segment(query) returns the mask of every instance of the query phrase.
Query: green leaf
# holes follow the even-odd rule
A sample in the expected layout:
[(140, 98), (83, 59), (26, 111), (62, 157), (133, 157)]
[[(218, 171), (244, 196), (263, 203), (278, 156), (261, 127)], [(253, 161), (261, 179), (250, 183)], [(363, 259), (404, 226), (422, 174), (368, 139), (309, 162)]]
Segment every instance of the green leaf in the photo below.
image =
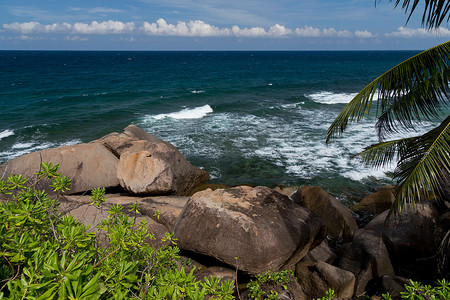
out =
[(57, 291), (58, 286), (56, 285), (49, 289), (44, 293), (37, 298), (35, 299), (38, 300), (49, 300), (54, 298), (57, 292), (56, 289)]
[(98, 282), (101, 275), (101, 272), (98, 272), (95, 276), (91, 278), (87, 284), (83, 287), (83, 295), (82, 293), (81, 297), (86, 297), (91, 295), (95, 293), (99, 290), (99, 286), (98, 288), (99, 283)]

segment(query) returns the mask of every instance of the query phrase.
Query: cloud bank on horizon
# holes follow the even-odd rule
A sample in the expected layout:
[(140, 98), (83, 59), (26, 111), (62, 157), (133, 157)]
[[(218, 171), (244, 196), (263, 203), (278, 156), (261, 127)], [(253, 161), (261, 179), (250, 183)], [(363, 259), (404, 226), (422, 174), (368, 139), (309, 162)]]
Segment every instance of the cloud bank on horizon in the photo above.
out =
[[(93, 21), (90, 23), (85, 23), (77, 22), (72, 24), (64, 22), (64, 23), (43, 24), (34, 21), (30, 22), (3, 24), (3, 31), (18, 33), (22, 35), (39, 34), (46, 34), (91, 35), (95, 34), (100, 35), (119, 34), (161, 36), (198, 37), (221, 37), (228, 36), (253, 38), (266, 37), (276, 38), (291, 37), (309, 37), (364, 38), (373, 38), (380, 35), (365, 30), (357, 30), (353, 31), (345, 30), (337, 30), (331, 27), (322, 29), (314, 27), (308, 26), (292, 29), (279, 24), (276, 24), (266, 29), (262, 27), (241, 28), (236, 25), (229, 27), (219, 27), (205, 23), (204, 21), (197, 20), (186, 22), (180, 21), (175, 24), (170, 24), (164, 18), (159, 18), (155, 23), (143, 22), (140, 26), (132, 22), (125, 22), (109, 20), (101, 22)], [(450, 30), (446, 28), (441, 27), (436, 30), (431, 31), (421, 28), (412, 29), (401, 26), (396, 31), (382, 35), (386, 37), (419, 38), (434, 38), (436, 35), (443, 38), (450, 37)]]
[[(383, 7), (377, 10), (366, 1), (344, 0), (303, 1), (281, 0), (276, 3), (266, 0), (250, 0), (246, 1), (230, 0), (226, 3), (218, 0), (167, 0), (163, 3), (153, 0), (130, 0), (126, 4), (117, 0), (103, 1), (93, 1), (97, 6), (82, 8), (74, 5), (80, 3), (73, 0), (59, 2), (52, 0), (41, 0), (38, 8), (32, 0), (21, 1), (30, 4), (18, 6), (11, 0), (5, 0), (0, 6), (0, 19), (8, 22), (0, 23), (0, 49), (53, 49), (65, 48), (98, 49), (101, 42), (102, 48), (141, 49), (151, 49), (156, 47), (155, 40), (159, 47), (174, 50), (187, 48), (191, 49), (246, 49), (320, 49), (395, 49), (400, 48), (423, 49), (443, 42), (450, 37), (450, 30), (444, 26), (430, 32), (419, 27), (405, 26), (406, 16), (399, 9), (393, 12), (393, 7)], [(214, 37), (213, 43), (207, 40)], [(149, 21), (153, 15), (155, 21)], [(419, 21), (413, 25), (420, 25)]]

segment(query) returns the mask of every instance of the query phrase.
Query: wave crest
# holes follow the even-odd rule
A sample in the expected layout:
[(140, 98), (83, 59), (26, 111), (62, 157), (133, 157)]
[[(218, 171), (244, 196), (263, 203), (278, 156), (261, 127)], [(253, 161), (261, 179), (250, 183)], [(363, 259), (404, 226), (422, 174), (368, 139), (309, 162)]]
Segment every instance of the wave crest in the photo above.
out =
[(195, 108), (189, 109), (184, 109), (180, 111), (166, 114), (160, 114), (153, 116), (150, 117), (153, 119), (157, 119), (157, 120), (166, 118), (179, 119), (199, 119), (204, 117), (208, 114), (213, 112), (213, 110), (208, 104), (203, 106)]
[(352, 100), (357, 94), (358, 93), (336, 93), (324, 91), (323, 91), (311, 94), (304, 95), (308, 98), (315, 102), (323, 104), (339, 104), (341, 103), (346, 104)]
[(12, 130), (3, 130), (5, 131), (1, 131), (0, 134), (0, 140), (9, 136), (10, 136), (14, 135), (14, 131)]

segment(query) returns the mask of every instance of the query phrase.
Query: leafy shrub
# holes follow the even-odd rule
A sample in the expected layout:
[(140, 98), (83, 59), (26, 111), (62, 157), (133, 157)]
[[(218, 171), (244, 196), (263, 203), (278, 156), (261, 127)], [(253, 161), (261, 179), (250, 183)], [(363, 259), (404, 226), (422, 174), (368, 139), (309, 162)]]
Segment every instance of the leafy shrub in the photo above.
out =
[[(50, 163), (44, 163), (37, 174), (37, 179), (31, 183), (21, 175), (11, 176), (6, 180), (0, 180), (0, 262), (0, 299), (155, 299), (204, 299), (206, 295), (214, 299), (233, 299), (234, 284), (209, 277), (203, 284), (193, 276), (194, 269), (187, 273), (183, 267), (178, 269), (179, 251), (173, 234), (167, 233), (163, 240), (169, 243), (155, 250), (147, 241), (156, 239), (148, 230), (145, 220), (137, 224), (134, 218), (122, 214), (123, 207), (119, 205), (112, 205), (107, 218), (99, 224), (99, 230), (104, 231), (108, 239), (107, 246), (99, 245), (94, 233), (90, 232), (85, 226), (71, 216), (64, 216), (57, 212), (58, 201), (50, 198), (47, 193), (35, 189), (36, 183), (46, 177), (52, 180), (51, 188), (56, 192), (63, 192), (69, 189), (71, 180), (56, 172), (59, 165), (54, 166)], [(91, 200), (92, 205), (99, 206), (104, 200), (104, 188), (93, 189)], [(137, 213), (138, 205), (132, 205), (131, 211)]]
[(251, 280), (247, 285), (248, 290), (250, 299), (255, 299), (257, 300), (262, 299), (266, 299), (270, 300), (275, 299), (279, 299), (277, 292), (270, 288), (274, 286), (277, 287), (282, 286), (286, 291), (287, 287), (287, 283), (292, 282), (291, 276), (293, 275), (293, 271), (289, 270), (284, 270), (286, 271), (274, 272), (269, 271), (257, 275), (255, 280)]
[[(406, 292), (400, 292), (401, 299), (422, 300), (446, 300), (450, 299), (450, 282), (446, 281), (446, 279), (437, 280), (435, 288), (429, 285), (424, 285), (419, 282), (411, 280), (405, 286)], [(326, 292), (326, 296), (325, 296), (316, 300), (329, 300), (334, 299), (335, 295), (334, 290), (331, 289)], [(390, 293), (386, 293), (381, 295), (381, 299), (387, 300), (392, 300)], [(380, 299), (378, 297), (375, 299)]]

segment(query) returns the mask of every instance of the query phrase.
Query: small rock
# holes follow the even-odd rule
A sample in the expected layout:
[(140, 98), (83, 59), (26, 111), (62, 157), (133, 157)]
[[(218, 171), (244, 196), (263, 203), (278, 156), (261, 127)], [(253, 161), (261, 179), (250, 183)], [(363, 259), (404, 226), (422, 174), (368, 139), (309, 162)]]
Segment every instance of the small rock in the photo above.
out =
[(374, 278), (380, 277), (384, 275), (394, 275), (394, 270), (391, 263), (388, 252), (383, 241), (381, 234), (370, 230), (358, 229), (355, 233), (353, 240), (350, 246), (338, 260), (335, 266), (351, 272), (356, 276), (355, 291), (355, 296), (359, 296), (364, 293), (367, 283)]
[(310, 299), (323, 297), (328, 290), (332, 288), (335, 292), (336, 298), (350, 298), (353, 296), (355, 285), (355, 277), (353, 273), (320, 261), (318, 262), (301, 262), (296, 265), (296, 276), (305, 293), (308, 297)]
[(326, 239), (324, 239), (321, 244), (316, 247), (310, 251), (308, 253), (302, 260), (303, 261), (308, 261), (317, 262), (321, 261), (326, 263), (331, 264), (336, 260), (337, 256), (330, 248), (327, 243)]
[(328, 231), (327, 234), (333, 239), (338, 240), (344, 238), (344, 240), (350, 240), (358, 226), (350, 210), (334, 197), (319, 187), (317, 186), (303, 186), (294, 193), (293, 197), (293, 201), (311, 210), (319, 216), (325, 222)]
[(392, 190), (385, 189), (387, 190), (382, 190), (367, 196), (358, 203), (353, 207), (356, 210), (364, 210), (374, 215), (380, 214), (386, 210), (390, 209), (395, 200), (395, 196)]
[(220, 278), (222, 282), (223, 281), (229, 281), (233, 283), (234, 286), (236, 282), (236, 271), (228, 268), (222, 267), (215, 266), (203, 269), (202, 269), (194, 273), (195, 277), (200, 281), (204, 281), (205, 277), (209, 279), (211, 277), (216, 278)]

